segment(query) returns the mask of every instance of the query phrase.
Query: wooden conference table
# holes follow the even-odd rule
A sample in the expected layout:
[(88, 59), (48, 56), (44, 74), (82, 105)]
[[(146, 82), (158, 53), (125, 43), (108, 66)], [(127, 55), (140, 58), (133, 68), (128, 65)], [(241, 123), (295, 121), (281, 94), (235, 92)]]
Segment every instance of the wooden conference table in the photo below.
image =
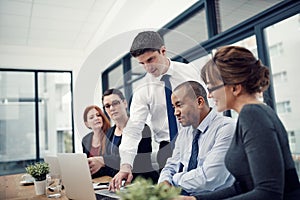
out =
[[(31, 200), (48, 200), (51, 198), (47, 198), (46, 195), (36, 195), (34, 185), (29, 185), (25, 186), (20, 184), (21, 178), (23, 174), (16, 174), (14, 175), (0, 176), (0, 200), (24, 200), (22, 199)], [(93, 178), (93, 182), (109, 182), (111, 179), (111, 177), (105, 176), (101, 177), (94, 179)], [(62, 192), (62, 196), (59, 198), (55, 198), (58, 200), (67, 200), (69, 199), (65, 196), (64, 189)]]

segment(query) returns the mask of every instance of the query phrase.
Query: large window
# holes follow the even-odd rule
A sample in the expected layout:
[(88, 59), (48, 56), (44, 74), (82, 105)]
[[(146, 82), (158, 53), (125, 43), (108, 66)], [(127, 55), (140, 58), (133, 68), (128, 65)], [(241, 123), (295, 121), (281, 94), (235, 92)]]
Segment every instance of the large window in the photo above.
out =
[(132, 74), (131, 80), (133, 80), (137, 79), (142, 76), (146, 73), (144, 67), (140, 64), (138, 62), (135, 58), (131, 57), (130, 61), (131, 63), (131, 76)]
[[(300, 81), (297, 71), (299, 67), (299, 59), (300, 31), (299, 26), (300, 14), (298, 14), (265, 28), (265, 32), (270, 56), (270, 62), (272, 69), (276, 107), (277, 112), (289, 133), (290, 146), (298, 168), (298, 172), (300, 172), (300, 126), (299, 122), (300, 110), (300, 106), (298, 102), (300, 101), (300, 93), (299, 89)], [(287, 37), (283, 37), (284, 34)]]
[(246, 0), (215, 0), (218, 13), (219, 13), (219, 28), (221, 29), (220, 33), (234, 26), (267, 9), (282, 1), (283, 0), (250, 0), (252, 1)]
[(14, 173), (20, 171), (20, 168), (26, 163), (20, 162), (25, 160), (30, 161), (36, 159), (36, 138), (35, 129), (36, 125), (35, 118), (35, 101), (34, 78), (34, 73), (20, 72), (5, 72), (0, 71), (0, 144), (1, 148), (0, 161), (0, 174), (2, 175), (10, 172)]
[(54, 154), (64, 152), (72, 152), (72, 126), (71, 103), (71, 78), (70, 73), (57, 73), (39, 72), (38, 75), (39, 91), (38, 95), (41, 100), (38, 104), (39, 104), (39, 140), (40, 144), (41, 156), (42, 157), (47, 154)]
[(167, 55), (168, 57), (172, 57), (182, 53), (183, 52), (195, 46), (199, 43), (208, 39), (208, 34), (206, 24), (207, 24), (206, 19), (205, 10), (203, 9), (194, 14), (182, 23), (175, 27), (164, 35), (164, 38), (165, 44), (167, 48)]
[(73, 152), (73, 128), (71, 83), (72, 77), (71, 72), (56, 72), (7, 70), (0, 69), (0, 163), (0, 175), (23, 172), (28, 163), (43, 159), (44, 155), (65, 152)]
[(109, 85), (113, 86), (113, 87), (117, 88), (123, 85), (124, 84), (123, 75), (123, 69), (121, 64), (119, 65), (114, 69), (110, 72), (109, 81)]

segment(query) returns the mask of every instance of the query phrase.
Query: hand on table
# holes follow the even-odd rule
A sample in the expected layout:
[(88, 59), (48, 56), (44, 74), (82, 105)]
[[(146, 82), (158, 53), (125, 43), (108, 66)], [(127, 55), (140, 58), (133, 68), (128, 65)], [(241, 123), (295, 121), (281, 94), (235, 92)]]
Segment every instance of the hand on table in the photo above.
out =
[(131, 167), (129, 164), (124, 164), (120, 167), (120, 171), (114, 176), (109, 185), (109, 190), (115, 192), (116, 190), (120, 190), (120, 189), (122, 185), (122, 180), (124, 180), (125, 178), (126, 182), (125, 185), (132, 182), (133, 177)]
[(92, 175), (96, 173), (98, 171), (103, 167), (105, 166), (105, 164), (102, 156), (98, 156), (96, 157), (89, 157), (88, 159), (88, 163), (90, 171), (90, 172)]

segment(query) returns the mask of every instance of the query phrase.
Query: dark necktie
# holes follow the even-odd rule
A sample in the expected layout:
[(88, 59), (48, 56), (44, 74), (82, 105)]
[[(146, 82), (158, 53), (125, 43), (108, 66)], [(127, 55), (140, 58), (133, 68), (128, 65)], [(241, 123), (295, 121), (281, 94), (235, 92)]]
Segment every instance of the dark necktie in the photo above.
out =
[(189, 171), (196, 168), (197, 166), (197, 160), (199, 149), (198, 141), (200, 136), (201, 131), (197, 129), (196, 129), (193, 131), (195, 134), (192, 145), (192, 149), (190, 158), (187, 171)]
[(169, 130), (170, 138), (170, 142), (172, 142), (176, 135), (178, 130), (177, 128), (177, 124), (176, 119), (174, 113), (174, 109), (172, 105), (171, 100), (172, 89), (171, 84), (169, 79), (170, 77), (170, 75), (163, 75), (161, 79), (165, 84), (165, 94), (167, 110), (168, 120)]

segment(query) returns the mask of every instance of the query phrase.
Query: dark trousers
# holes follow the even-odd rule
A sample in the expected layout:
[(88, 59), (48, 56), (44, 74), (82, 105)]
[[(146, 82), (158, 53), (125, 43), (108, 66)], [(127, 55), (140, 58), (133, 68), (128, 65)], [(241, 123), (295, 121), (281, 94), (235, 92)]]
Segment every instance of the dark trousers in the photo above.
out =
[(162, 141), (161, 143), (160, 141), (159, 149), (157, 153), (157, 160), (159, 167), (159, 173), (165, 165), (168, 158), (172, 156), (172, 150), (171, 143), (170, 143), (166, 141)]

